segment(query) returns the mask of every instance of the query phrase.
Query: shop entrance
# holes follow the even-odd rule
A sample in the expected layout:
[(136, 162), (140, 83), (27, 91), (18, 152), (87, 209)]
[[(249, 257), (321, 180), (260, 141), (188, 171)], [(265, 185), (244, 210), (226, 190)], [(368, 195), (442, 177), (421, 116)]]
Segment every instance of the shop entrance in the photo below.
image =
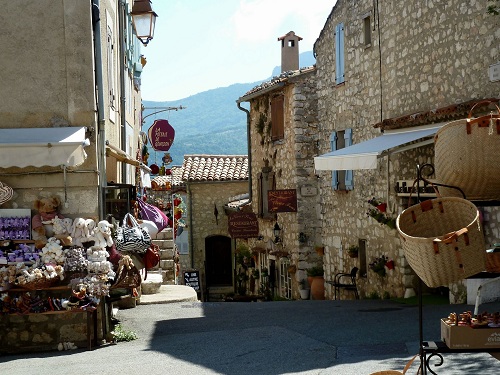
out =
[(206, 268), (206, 272), (207, 286), (208, 288), (216, 286), (232, 286), (233, 284), (232, 258), (231, 251), (231, 238), (224, 236), (213, 236), (205, 238)]

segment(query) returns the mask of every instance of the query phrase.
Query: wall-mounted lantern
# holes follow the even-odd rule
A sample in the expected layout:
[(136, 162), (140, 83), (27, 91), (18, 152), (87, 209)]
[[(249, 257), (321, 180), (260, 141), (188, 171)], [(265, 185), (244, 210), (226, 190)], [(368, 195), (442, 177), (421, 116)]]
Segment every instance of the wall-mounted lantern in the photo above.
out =
[(273, 229), (274, 238), (274, 243), (277, 244), (282, 242), (281, 235), (281, 229), (277, 222), (276, 222)]
[(152, 9), (150, 0), (134, 0), (131, 14), (132, 18), (133, 25), (137, 36), (140, 41), (145, 45), (147, 45), (154, 35), (155, 21), (158, 16)]

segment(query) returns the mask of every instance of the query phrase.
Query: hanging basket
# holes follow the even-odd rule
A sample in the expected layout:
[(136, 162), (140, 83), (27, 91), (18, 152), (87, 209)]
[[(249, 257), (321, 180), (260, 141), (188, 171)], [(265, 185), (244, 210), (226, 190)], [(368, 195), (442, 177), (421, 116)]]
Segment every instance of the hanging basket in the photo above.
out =
[[(436, 179), (439, 183), (459, 187), (464, 193), (466, 198), (470, 200), (500, 200), (500, 160), (498, 154), (500, 147), (500, 108), (495, 105), (498, 113), (475, 118), (471, 117), (473, 109), (479, 104), (491, 103), (487, 101), (483, 101), (475, 104), (471, 109), (467, 118), (451, 122), (443, 126), (435, 135), (435, 171)], [(439, 188), (441, 196), (462, 196), (458, 190), (444, 187)]]
[(465, 199), (454, 197), (442, 197), (424, 201), (405, 210), (397, 217), (396, 225), (401, 237), (405, 256), (411, 267), (427, 286), (432, 287), (445, 286), (483, 271), (485, 267), (485, 245), (483, 233), (479, 221), (479, 213), (475, 205)]

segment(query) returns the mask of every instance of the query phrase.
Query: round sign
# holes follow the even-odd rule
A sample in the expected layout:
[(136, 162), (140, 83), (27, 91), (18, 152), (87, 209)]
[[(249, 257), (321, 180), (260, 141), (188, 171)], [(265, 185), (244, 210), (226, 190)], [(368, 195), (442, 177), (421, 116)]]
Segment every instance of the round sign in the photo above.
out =
[(151, 173), (153, 174), (157, 174), (159, 173), (159, 169), (158, 165), (154, 164), (152, 164), (151, 166), (150, 164)]
[(151, 144), (154, 150), (159, 151), (168, 151), (173, 143), (175, 135), (175, 131), (173, 127), (169, 124), (168, 120), (160, 119), (162, 120), (155, 120), (153, 124), (148, 131), (148, 136)]

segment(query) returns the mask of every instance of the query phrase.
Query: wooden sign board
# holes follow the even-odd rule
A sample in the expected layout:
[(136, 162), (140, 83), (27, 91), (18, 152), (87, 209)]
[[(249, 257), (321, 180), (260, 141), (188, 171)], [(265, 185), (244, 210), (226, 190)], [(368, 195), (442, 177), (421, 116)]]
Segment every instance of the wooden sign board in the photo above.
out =
[(239, 211), (241, 212), (236, 212), (230, 215), (228, 221), (228, 229), (229, 235), (233, 238), (255, 238), (259, 236), (259, 229), (257, 217), (253, 212), (243, 212)]
[(268, 211), (276, 213), (279, 212), (297, 212), (297, 194), (296, 189), (286, 189), (284, 190), (272, 190), (268, 191)]
[(191, 271), (185, 271), (183, 277), (184, 281), (184, 285), (192, 287), (196, 292), (200, 291), (200, 278), (199, 271), (197, 270), (193, 270)]

